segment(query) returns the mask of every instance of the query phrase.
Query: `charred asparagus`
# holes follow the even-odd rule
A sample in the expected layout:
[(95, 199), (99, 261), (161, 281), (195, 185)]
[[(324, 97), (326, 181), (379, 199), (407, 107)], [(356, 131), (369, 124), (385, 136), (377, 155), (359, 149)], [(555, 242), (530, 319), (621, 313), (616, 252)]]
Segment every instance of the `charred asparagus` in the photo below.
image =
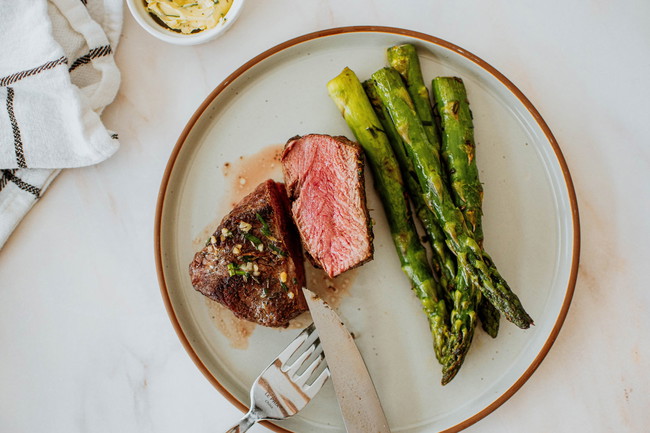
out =
[(328, 82), (327, 87), (330, 96), (336, 104), (366, 155), (388, 220), (393, 241), (400, 259), (402, 270), (410, 280), (414, 291), (418, 297), (427, 316), (433, 337), (435, 354), (441, 364), (445, 364), (447, 355), (446, 348), (449, 334), (448, 317), (444, 301), (437, 297), (438, 289), (427, 260), (426, 251), (421, 243), (413, 222), (398, 164), (382, 127), (356, 75), (346, 67), (339, 75)]

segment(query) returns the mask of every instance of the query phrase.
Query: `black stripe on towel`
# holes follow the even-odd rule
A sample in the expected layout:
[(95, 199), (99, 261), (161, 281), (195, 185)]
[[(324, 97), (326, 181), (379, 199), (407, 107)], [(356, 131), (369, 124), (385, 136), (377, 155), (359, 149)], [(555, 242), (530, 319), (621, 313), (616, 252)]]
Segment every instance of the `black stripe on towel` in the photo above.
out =
[(4, 174), (3, 178), (6, 177), (10, 181), (17, 185), (19, 188), (32, 194), (37, 198), (40, 198), (41, 190), (37, 187), (32, 185), (24, 181), (15, 175), (16, 170), (3, 170)]
[(67, 58), (64, 56), (56, 60), (51, 61), (43, 64), (37, 67), (19, 72), (0, 78), (0, 87), (7, 86), (11, 85), (18, 81), (56, 67), (63, 64), (67, 64)]
[(85, 64), (89, 63), (93, 59), (101, 57), (106, 56), (112, 53), (112, 50), (110, 45), (103, 46), (91, 49), (88, 53), (76, 59), (69, 68), (69, 72), (71, 72), (78, 67)]
[(17, 123), (14, 112), (13, 104), (14, 98), (14, 89), (11, 87), (7, 87), (7, 103), (6, 101), (8, 115), (10, 120), (14, 138), (14, 145), (17, 163), (19, 168), (27, 168), (24, 154), (23, 147), (20, 130)]
[(2, 174), (0, 178), (0, 192), (5, 187), (10, 180), (9, 176), (14, 174), (16, 170), (17, 169), (3, 169), (5, 170), (0, 170)]

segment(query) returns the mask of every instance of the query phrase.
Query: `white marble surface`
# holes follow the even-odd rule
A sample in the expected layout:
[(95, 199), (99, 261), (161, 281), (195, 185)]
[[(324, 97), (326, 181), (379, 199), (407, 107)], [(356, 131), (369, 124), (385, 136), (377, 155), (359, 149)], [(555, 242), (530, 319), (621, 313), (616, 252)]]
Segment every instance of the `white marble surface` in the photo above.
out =
[[(308, 32), (337, 26), (371, 24), (408, 28), (444, 38), (478, 55), (506, 75), (530, 98), (554, 132), (568, 162), (578, 194), (582, 229), (581, 265), (574, 299), (564, 326), (553, 348), (532, 378), (505, 404), (466, 432), (574, 432), (647, 431), (650, 421), (650, 346), (647, 332), (650, 294), (644, 269), (649, 258), (650, 170), (648, 103), (650, 95), (650, 4), (644, 0), (607, 1), (413, 1), (397, 2), (385, 0), (249, 1), (239, 21), (224, 37), (195, 48), (169, 46), (144, 33), (126, 12), (124, 30), (116, 58), (123, 74), (121, 92), (103, 116), (108, 127), (120, 133), (122, 148), (113, 158), (95, 167), (64, 171), (0, 251), (0, 432), (217, 432), (226, 430), (240, 415), (204, 378), (183, 349), (167, 317), (158, 288), (153, 255), (153, 219), (158, 187), (169, 153), (188, 118), (208, 93), (239, 65), (276, 44)], [(252, 431), (269, 431), (258, 425)]]

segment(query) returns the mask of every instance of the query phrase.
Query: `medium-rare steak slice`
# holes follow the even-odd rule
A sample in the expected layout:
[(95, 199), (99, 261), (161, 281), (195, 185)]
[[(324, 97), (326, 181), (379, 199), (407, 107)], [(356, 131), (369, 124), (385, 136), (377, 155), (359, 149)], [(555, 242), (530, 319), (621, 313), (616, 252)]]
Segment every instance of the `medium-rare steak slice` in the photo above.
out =
[(304, 263), (299, 237), (290, 215), (289, 204), (283, 184), (268, 180), (261, 184), (250, 194), (241, 200), (223, 220), (204, 248), (196, 254), (189, 267), (192, 284), (196, 290), (226, 306), (238, 317), (270, 327), (288, 326), (288, 321), (308, 309), (301, 289), (305, 284)]
[(317, 266), (322, 267), (329, 276), (333, 277), (373, 259), (373, 235), (365, 198), (363, 155), (361, 147), (343, 136), (333, 137), (328, 135), (312, 134), (302, 137), (298, 136), (288, 140), (282, 155), (282, 165), (293, 217), (300, 233), (303, 244), (312, 262)]

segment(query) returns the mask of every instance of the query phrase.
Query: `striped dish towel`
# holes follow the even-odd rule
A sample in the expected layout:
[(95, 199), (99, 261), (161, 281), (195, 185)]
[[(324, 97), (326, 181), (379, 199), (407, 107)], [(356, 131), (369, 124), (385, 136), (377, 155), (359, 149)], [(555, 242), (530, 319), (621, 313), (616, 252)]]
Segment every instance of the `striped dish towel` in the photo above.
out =
[(115, 99), (121, 77), (112, 56), (120, 35), (122, 23), (122, 0), (24, 0), (18, 1), (0, 1), (0, 75), (0, 248), (24, 216), (42, 195), (61, 169), (96, 164), (111, 156), (118, 149), (117, 135), (104, 127), (100, 117), (102, 110)]

